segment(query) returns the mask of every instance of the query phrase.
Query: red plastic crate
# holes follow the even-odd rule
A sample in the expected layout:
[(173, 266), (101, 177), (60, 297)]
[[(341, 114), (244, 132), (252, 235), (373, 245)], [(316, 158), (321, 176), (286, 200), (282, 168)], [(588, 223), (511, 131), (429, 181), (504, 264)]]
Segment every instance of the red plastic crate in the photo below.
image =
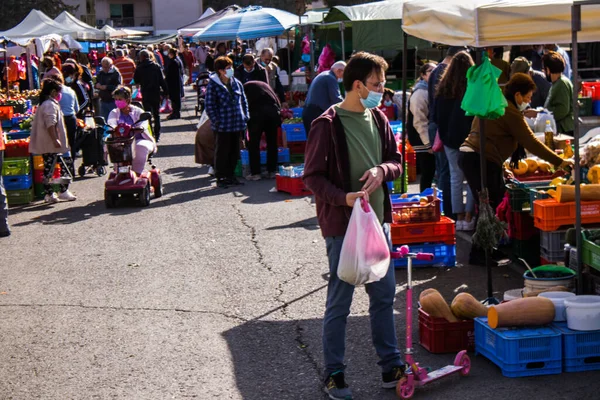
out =
[(463, 350), (474, 351), (475, 347), (475, 329), (473, 320), (466, 320), (452, 323), (447, 321), (443, 318), (433, 318), (419, 307), (419, 344), (431, 353), (449, 353), (458, 352)]
[(534, 224), (534, 219), (529, 213), (523, 212), (512, 212), (512, 222), (509, 226), (509, 237), (512, 239), (524, 240), (528, 240), (539, 234), (538, 230)]
[[(43, 183), (44, 175), (44, 171), (42, 170), (34, 170), (33, 173), (33, 180), (34, 184), (37, 183)], [(60, 178), (61, 174), (61, 170), (59, 165), (57, 164), (54, 171), (53, 178)]]
[(14, 114), (14, 109), (12, 105), (0, 105), (0, 120), (11, 120)]
[(408, 153), (405, 155), (406, 159), (406, 162), (410, 167), (411, 165), (416, 167), (416, 153), (414, 152), (410, 152), (412, 153)]
[(306, 144), (306, 142), (288, 142), (287, 144), (290, 151), (290, 154), (305, 154)]
[(517, 175), (514, 179), (517, 183), (522, 182), (548, 181), (550, 181), (559, 176), (564, 176), (564, 173), (560, 171), (553, 173), (543, 173), (539, 171), (534, 172), (536, 173), (529, 173), (522, 175)]
[(278, 173), (276, 176), (276, 187), (278, 191), (286, 192), (294, 196), (303, 196), (310, 195), (313, 193), (306, 188), (303, 181), (301, 177), (294, 178), (281, 176)]
[(417, 179), (417, 169), (416, 165), (413, 165), (409, 163), (407, 166), (408, 182), (411, 183), (416, 181)]
[(448, 217), (442, 216), (438, 222), (415, 223), (405, 224), (391, 224), (391, 233), (392, 243), (397, 244), (426, 243), (442, 243), (453, 245), (456, 243), (455, 232), (455, 224), (453, 220)]
[[(534, 215), (534, 220), (535, 227), (543, 231), (553, 231), (557, 230), (562, 226), (571, 225), (575, 225), (575, 202), (558, 203), (554, 198), (547, 199), (535, 200)], [(600, 223), (600, 201), (586, 201), (581, 203), (581, 220), (582, 224), (587, 224)]]
[(428, 203), (424, 204), (417, 202), (405, 202), (394, 204), (392, 214), (393, 222), (397, 224), (408, 224), (430, 222), (439, 222), (441, 218), (440, 203), (440, 199), (434, 199), (432, 194), (427, 196)]
[(6, 146), (4, 156), (6, 158), (25, 157), (29, 157), (29, 138), (25, 139), (8, 140), (5, 145)]

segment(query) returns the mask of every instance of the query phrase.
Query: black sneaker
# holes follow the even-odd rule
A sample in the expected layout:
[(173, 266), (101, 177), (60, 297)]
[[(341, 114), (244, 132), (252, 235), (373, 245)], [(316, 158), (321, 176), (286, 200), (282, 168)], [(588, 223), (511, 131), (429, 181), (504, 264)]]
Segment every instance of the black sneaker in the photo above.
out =
[(336, 371), (328, 376), (325, 382), (325, 390), (331, 400), (352, 400), (352, 394), (350, 389), (348, 385), (346, 384), (343, 371)]
[(397, 366), (392, 368), (392, 370), (388, 372), (382, 373), (382, 387), (388, 389), (396, 388), (397, 384), (406, 377), (405, 370), (405, 366)]
[(230, 185), (235, 186), (239, 186), (244, 185), (244, 182), (239, 181), (238, 179), (234, 177), (234, 178), (227, 179), (227, 183)]
[(225, 179), (217, 179), (217, 186), (218, 188), (222, 188), (224, 189), (229, 187), (229, 182)]

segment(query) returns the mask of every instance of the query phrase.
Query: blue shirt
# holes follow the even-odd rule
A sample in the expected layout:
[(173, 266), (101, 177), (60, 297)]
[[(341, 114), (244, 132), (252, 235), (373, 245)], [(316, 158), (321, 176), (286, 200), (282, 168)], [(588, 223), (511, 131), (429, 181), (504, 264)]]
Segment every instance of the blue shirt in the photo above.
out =
[(61, 93), (63, 93), (59, 104), (64, 115), (67, 116), (74, 116), (79, 110), (79, 106), (76, 94), (69, 86), (63, 85)]
[(309, 88), (306, 100), (306, 106), (312, 105), (318, 107), (324, 111), (333, 105), (343, 101), (337, 79), (333, 71), (326, 71), (319, 74), (312, 82)]

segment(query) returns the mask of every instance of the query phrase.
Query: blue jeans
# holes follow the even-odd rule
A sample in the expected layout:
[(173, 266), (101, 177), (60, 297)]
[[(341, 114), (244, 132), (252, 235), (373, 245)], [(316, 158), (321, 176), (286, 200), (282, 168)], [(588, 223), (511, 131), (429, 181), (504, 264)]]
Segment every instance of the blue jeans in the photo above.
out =
[[(323, 347), (326, 377), (336, 371), (345, 369), (344, 361), (345, 351), (346, 326), (355, 287), (339, 279), (337, 275), (337, 270), (344, 236), (339, 236), (325, 238), (330, 270), (326, 308), (323, 325)], [(376, 352), (380, 359), (378, 363), (384, 372), (389, 372), (393, 367), (403, 365), (400, 352), (397, 347), (397, 341), (393, 311), (393, 306), (395, 294), (395, 277), (394, 268), (391, 264), (386, 275), (379, 281), (365, 285), (370, 302), (369, 311), (371, 327), (372, 339)], [(383, 229), (391, 249), (389, 224), (384, 224)]]
[(111, 111), (116, 108), (115, 102), (114, 101), (110, 102), (105, 102), (101, 100), (100, 103), (100, 116), (101, 116), (106, 120), (108, 120), (108, 117)]
[[(453, 218), (452, 202), (450, 178), (450, 172), (448, 160), (445, 152), (435, 152), (437, 177), (437, 187), (443, 192), (444, 214), (448, 217)], [(429, 122), (428, 131), (430, 139), (430, 143), (434, 143), (437, 130), (437, 124), (433, 122)]]
[[(0, 173), (0, 232), (9, 232), (8, 221), (8, 208), (5, 188), (4, 188), (2, 175)], [(4, 154), (4, 150), (0, 150), (0, 172), (2, 169)]]
[(463, 191), (465, 176), (462, 170), (459, 166), (459, 161), (460, 150), (444, 146), (446, 155), (447, 156), (450, 172), (451, 189), (452, 199), (452, 210), (454, 214), (473, 213), (475, 209), (475, 201), (470, 186), (467, 184), (467, 191), (466, 208), (463, 197)]

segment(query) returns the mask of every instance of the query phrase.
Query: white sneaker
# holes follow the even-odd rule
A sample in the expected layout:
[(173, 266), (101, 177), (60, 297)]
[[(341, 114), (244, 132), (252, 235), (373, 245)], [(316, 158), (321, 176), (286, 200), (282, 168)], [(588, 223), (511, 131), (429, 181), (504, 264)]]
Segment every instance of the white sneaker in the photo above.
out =
[(465, 221), (461, 221), (463, 222), (463, 230), (466, 231), (474, 231), (476, 227), (476, 222), (474, 218), (469, 222)]
[(213, 176), (215, 175), (215, 172), (213, 167), (211, 165), (208, 170), (208, 175)]
[(457, 220), (455, 226), (456, 224), (456, 231), (464, 231), (465, 221), (463, 220)]
[(245, 179), (249, 181), (256, 181), (261, 180), (261, 175), (254, 175), (250, 174), (252, 175), (247, 175)]
[(78, 198), (74, 195), (68, 190), (67, 191), (60, 193), (60, 195), (58, 197), (59, 200), (64, 201), (73, 201), (77, 199)]
[(52, 195), (50, 195), (46, 194), (44, 198), (45, 203), (52, 204), (57, 203), (59, 202), (58, 195), (57, 197), (56, 193), (52, 193)]

